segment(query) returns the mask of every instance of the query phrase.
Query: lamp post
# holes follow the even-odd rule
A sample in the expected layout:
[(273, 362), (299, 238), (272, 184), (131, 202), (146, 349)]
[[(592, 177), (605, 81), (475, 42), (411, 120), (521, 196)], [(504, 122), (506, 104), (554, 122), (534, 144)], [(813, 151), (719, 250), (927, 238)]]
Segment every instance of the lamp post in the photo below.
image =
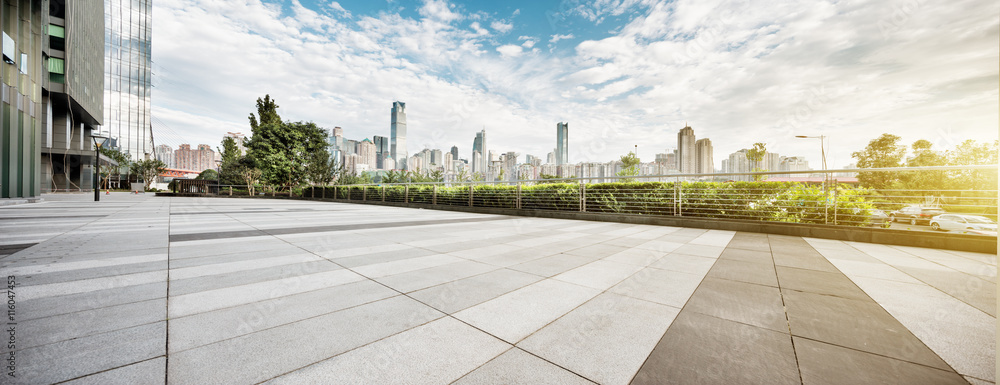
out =
[(822, 135), (818, 136), (813, 136), (797, 135), (796, 138), (817, 138), (821, 139), (821, 149), (822, 161), (823, 171), (827, 170), (827, 165), (825, 153), (825, 142), (826, 136)]
[(100, 148), (104, 141), (103, 140), (99, 142), (98, 139), (108, 139), (104, 137), (97, 135), (91, 135), (95, 145), (95, 174), (94, 183), (94, 201), (96, 202), (100, 201), (100, 196), (99, 192), (100, 188)]

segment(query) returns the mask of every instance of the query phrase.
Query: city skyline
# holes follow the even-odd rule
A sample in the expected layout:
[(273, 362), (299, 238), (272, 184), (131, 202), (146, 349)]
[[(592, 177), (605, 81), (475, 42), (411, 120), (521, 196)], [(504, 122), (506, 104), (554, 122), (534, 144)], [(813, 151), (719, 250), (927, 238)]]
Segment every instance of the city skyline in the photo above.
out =
[[(554, 5), (523, 2), (495, 4), (432, 1), (383, 4), (250, 1), (223, 5), (192, 0), (171, 0), (154, 3), (155, 66), (154, 113), (191, 142), (217, 140), (223, 131), (246, 130), (246, 116), (256, 97), (269, 93), (280, 102), (283, 117), (351, 128), (366, 137), (385, 134), (385, 101), (407, 100), (410, 150), (466, 143), (483, 126), (496, 128), (489, 147), (543, 155), (551, 150), (551, 122), (573, 121), (571, 162), (609, 160), (626, 153), (639, 143), (638, 156), (646, 161), (673, 146), (671, 138), (687, 122), (716, 140), (713, 160), (717, 168), (726, 155), (759, 141), (775, 151), (819, 160), (819, 140), (794, 139), (796, 135), (828, 135), (829, 165), (837, 169), (853, 162), (850, 155), (884, 132), (902, 136), (905, 145), (924, 138), (943, 151), (965, 139), (996, 140), (997, 64), (995, 5), (980, 3), (965, 8), (925, 3), (895, 23), (892, 4), (866, 4), (856, 11), (800, 3), (781, 13), (762, 5), (748, 8), (741, 3), (713, 5), (681, 1), (665, 6), (640, 2), (566, 10)], [(223, 47), (195, 36), (223, 36), (243, 43)], [(971, 31), (958, 40), (924, 31), (937, 29)], [(942, 76), (925, 76), (936, 68)]]

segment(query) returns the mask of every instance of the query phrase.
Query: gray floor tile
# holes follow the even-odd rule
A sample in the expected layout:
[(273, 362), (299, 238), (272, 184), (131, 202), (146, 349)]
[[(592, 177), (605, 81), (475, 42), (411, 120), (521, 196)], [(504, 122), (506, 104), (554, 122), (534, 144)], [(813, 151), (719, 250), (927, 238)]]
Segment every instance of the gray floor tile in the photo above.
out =
[(773, 330), (787, 333), (788, 328), (780, 293), (777, 288), (740, 282), (710, 278), (705, 278), (690, 299), (684, 309), (729, 320), (767, 328)]
[(872, 383), (931, 384), (937, 385), (952, 384), (968, 384), (965, 380), (955, 372), (932, 368), (907, 362), (814, 341), (799, 337), (793, 337), (796, 349), (803, 384), (849, 384)]
[(21, 349), (67, 340), (164, 321), (166, 317), (166, 298), (157, 299), (100, 308), (18, 322), (17, 347)]
[(389, 276), (376, 279), (379, 282), (401, 292), (405, 293), (430, 287), (484, 273), (498, 269), (498, 267), (473, 261), (463, 261), (443, 265)]
[(776, 266), (778, 280), (781, 288), (802, 291), (819, 294), (828, 295), (861, 300), (870, 300), (868, 296), (854, 284), (851, 280), (841, 273), (834, 273), (812, 270)]
[[(171, 382), (182, 384), (196, 383), (229, 384), (257, 383), (284, 374), (391, 335), (441, 317), (443, 314), (402, 296), (391, 298), (215, 343), (177, 353), (171, 354), (168, 369)], [(287, 349), (291, 346), (309, 348)]]
[(412, 383), (441, 384), (450, 383), (509, 349), (510, 345), (471, 327), (450, 317), (445, 317), (329, 359), (295, 371), (267, 383), (275, 384), (328, 383), (359, 383), (384, 384), (401, 382)]
[(160, 384), (165, 384), (166, 378), (166, 357), (159, 357), (153, 359), (94, 374), (63, 383), (67, 385), (82, 385), (143, 384), (153, 385)]
[(451, 314), (469, 307), (482, 303), (544, 279), (536, 275), (505, 269), (501, 269), (410, 293), (410, 296), (443, 312)]
[(610, 290), (610, 292), (679, 308), (683, 307), (703, 279), (703, 275), (699, 275), (652, 268), (646, 268), (636, 273)]
[(558, 254), (507, 267), (510, 269), (529, 273), (545, 277), (551, 277), (594, 261), (598, 257), (589, 257), (566, 254)]
[(713, 258), (693, 256), (684, 254), (679, 254), (671, 253), (649, 265), (652, 267), (669, 270), (699, 275), (703, 276), (710, 270), (717, 260)]
[(774, 266), (769, 263), (764, 263), (748, 262), (737, 260), (720, 258), (708, 273), (707, 276), (720, 279), (725, 279), (762, 285), (777, 287), (778, 283), (776, 278)]
[(878, 304), (870, 300), (865, 301), (786, 290), (783, 292), (790, 328), (792, 334), (814, 340), (946, 370), (950, 370), (948, 365)]
[(759, 263), (773, 264), (774, 262), (770, 250), (754, 250), (735, 248), (730, 245), (723, 251), (719, 257), (721, 259), (728, 259)]
[(609, 293), (600, 295), (536, 332), (517, 345), (521, 348), (601, 384), (627, 384), (633, 377), (675, 317), (679, 309)]
[(759, 384), (763, 385), (782, 384), (800, 384), (791, 337), (787, 334), (691, 312), (685, 310), (678, 315), (636, 375), (631, 384)]
[(494, 384), (527, 385), (543, 384), (556, 385), (566, 384), (571, 385), (581, 385), (594, 383), (576, 374), (559, 367), (528, 353), (520, 349), (515, 348), (509, 350), (456, 381), (454, 385), (490, 385)]

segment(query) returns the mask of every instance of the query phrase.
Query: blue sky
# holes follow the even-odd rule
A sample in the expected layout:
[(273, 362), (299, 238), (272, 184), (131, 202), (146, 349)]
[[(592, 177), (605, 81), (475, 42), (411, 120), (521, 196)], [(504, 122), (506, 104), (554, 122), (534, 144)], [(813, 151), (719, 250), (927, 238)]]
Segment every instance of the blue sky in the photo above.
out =
[(250, 132), (246, 118), (258, 97), (269, 94), (278, 101), (283, 119), (312, 121), (326, 128), (342, 126), (348, 139), (389, 134), (389, 109), (395, 99), (408, 103), (408, 152), (456, 146), (467, 159), (476, 131), (487, 129), (489, 150), (543, 156), (554, 148), (556, 122), (570, 123), (570, 161), (610, 161), (638, 146), (644, 162), (676, 147), (676, 132), (688, 123), (699, 137), (712, 139), (716, 169), (728, 154), (759, 141), (781, 155), (807, 157), (814, 168), (820, 165), (818, 141), (795, 139), (794, 135), (828, 135), (830, 166), (840, 168), (852, 162), (851, 154), (885, 131), (901, 136), (906, 144), (925, 138), (944, 150), (966, 139), (997, 139), (1000, 3), (985, 1), (921, 2), (885, 1), (623, 0), (506, 1), (496, 2), (428, 0), (398, 1), (158, 0), (153, 8), (154, 117), (166, 127), (157, 142), (175, 145), (186, 142), (216, 145), (227, 131)]

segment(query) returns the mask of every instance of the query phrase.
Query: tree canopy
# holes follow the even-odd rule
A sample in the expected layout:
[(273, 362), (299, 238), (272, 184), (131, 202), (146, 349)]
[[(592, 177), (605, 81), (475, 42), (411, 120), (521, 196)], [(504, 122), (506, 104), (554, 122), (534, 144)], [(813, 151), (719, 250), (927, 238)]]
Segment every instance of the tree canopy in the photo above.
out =
[[(852, 157), (856, 159), (858, 168), (872, 168), (899, 167), (906, 152), (906, 147), (899, 144), (901, 137), (885, 133), (878, 138), (871, 140), (865, 149), (852, 153)], [(878, 189), (886, 189), (899, 181), (899, 173), (889, 172), (858, 172), (857, 177), (861, 186)]]
[(617, 173), (618, 176), (639, 176), (639, 165), (641, 162), (640, 160), (634, 152), (629, 152), (629, 153), (620, 157), (620, 160), (622, 164), (622, 170)]
[[(257, 99), (257, 116), (251, 113), (249, 117), (252, 133), (251, 139), (246, 142), (247, 150), (246, 161), (237, 162), (247, 167), (259, 169), (261, 181), (268, 184), (286, 186), (297, 186), (308, 182), (319, 183), (328, 183), (333, 172), (326, 141), (327, 131), (310, 122), (282, 122), (278, 114), (276, 101), (267, 96)], [(241, 172), (245, 180), (248, 173)]]

